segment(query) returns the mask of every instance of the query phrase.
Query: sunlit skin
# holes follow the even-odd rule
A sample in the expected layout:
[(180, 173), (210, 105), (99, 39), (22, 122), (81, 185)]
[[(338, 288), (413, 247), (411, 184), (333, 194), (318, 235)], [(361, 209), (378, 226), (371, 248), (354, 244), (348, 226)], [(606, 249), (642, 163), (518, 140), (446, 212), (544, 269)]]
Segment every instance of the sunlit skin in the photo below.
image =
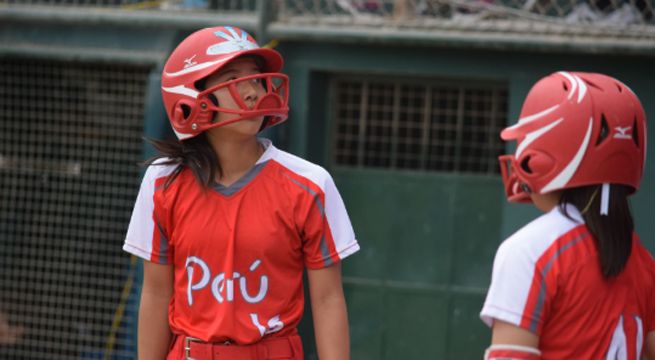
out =
[[(208, 89), (228, 81), (234, 80), (247, 76), (262, 73), (254, 59), (250, 58), (238, 58), (233, 60), (220, 70), (207, 78), (206, 85)], [(264, 116), (258, 116), (214, 128), (211, 131), (215, 133), (225, 134), (219, 136), (230, 136), (249, 137), (256, 136), (261, 127)], [(236, 88), (247, 106), (252, 109), (260, 98), (267, 92), (259, 79), (254, 80), (238, 82)], [(214, 92), (220, 107), (232, 109), (240, 109), (239, 105), (233, 99), (227, 88), (222, 88)], [(235, 118), (239, 116), (238, 114), (232, 114), (224, 112), (218, 112), (214, 120), (218, 123), (224, 122)]]
[(559, 202), (562, 195), (563, 191), (555, 191), (544, 194), (531, 193), (530, 196), (535, 207), (536, 207), (543, 212), (548, 212), (554, 208)]

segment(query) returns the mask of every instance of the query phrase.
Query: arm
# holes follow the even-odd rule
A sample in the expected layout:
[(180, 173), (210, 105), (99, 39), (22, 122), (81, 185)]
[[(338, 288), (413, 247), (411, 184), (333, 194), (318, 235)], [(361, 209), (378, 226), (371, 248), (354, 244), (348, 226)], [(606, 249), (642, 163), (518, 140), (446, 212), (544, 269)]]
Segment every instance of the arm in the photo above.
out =
[(537, 360), (541, 359), (541, 354), (538, 348), (539, 340), (538, 336), (524, 329), (510, 323), (498, 319), (494, 319), (492, 333), (492, 344), (485, 352), (484, 360)]
[(168, 321), (168, 310), (169, 304), (173, 291), (173, 266), (156, 264), (149, 261), (144, 261), (144, 275), (139, 313), (138, 328), (138, 360), (160, 360), (166, 358), (171, 338), (171, 333)]
[(12, 345), (17, 343), (21, 337), (24, 332), (24, 328), (19, 326), (17, 327), (12, 327), (6, 318), (5, 314), (0, 311), (0, 345)]
[(644, 350), (644, 354), (648, 360), (655, 360), (655, 331), (651, 331), (647, 334), (646, 341)]
[(495, 319), (493, 324), (492, 333), (492, 339), (491, 341), (492, 345), (498, 344), (515, 345), (525, 346), (533, 348), (538, 348), (539, 342), (539, 337), (529, 331), (507, 322)]
[(341, 282), (341, 264), (338, 263), (329, 267), (316, 270), (308, 269), (308, 280), (310, 288), (310, 296), (318, 354), (320, 360), (329, 360), (333, 359), (344, 360), (349, 359), (349, 331), (346, 305)]

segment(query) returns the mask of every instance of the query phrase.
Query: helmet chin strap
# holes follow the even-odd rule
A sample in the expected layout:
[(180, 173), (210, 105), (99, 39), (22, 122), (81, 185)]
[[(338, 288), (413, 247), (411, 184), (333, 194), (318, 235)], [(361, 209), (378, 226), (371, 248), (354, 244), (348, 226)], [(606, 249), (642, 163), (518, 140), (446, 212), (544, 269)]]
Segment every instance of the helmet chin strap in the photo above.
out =
[(609, 201), (610, 193), (610, 184), (608, 183), (603, 183), (602, 185), (601, 198), (601, 202), (600, 215), (605, 216), (609, 215), (608, 214)]

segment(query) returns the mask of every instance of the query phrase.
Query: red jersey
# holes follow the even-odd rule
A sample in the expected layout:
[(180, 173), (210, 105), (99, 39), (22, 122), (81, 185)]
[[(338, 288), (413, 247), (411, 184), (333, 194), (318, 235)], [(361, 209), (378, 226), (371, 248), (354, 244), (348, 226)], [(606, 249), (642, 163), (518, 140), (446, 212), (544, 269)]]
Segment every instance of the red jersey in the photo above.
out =
[(151, 165), (146, 171), (136, 203), (124, 246), (125, 250), (148, 261), (174, 265), (174, 294), (169, 307), (169, 322), (173, 332), (211, 342), (233, 341), (238, 344), (252, 344), (267, 336), (283, 336), (292, 334), (301, 318), (304, 306), (302, 276), (304, 268), (318, 269), (330, 266), (359, 250), (346, 209), (330, 175), (323, 168), (277, 149), (267, 140), (261, 140), (267, 149), (253, 168), (236, 183), (228, 187), (217, 185), (211, 190), (200, 186), (189, 169), (185, 169), (167, 189), (163, 185), (174, 166)]
[(648, 332), (655, 330), (655, 263), (649, 253), (641, 244), (638, 237), (634, 234), (632, 252), (623, 272), (615, 278), (604, 279), (601, 271), (596, 244), (577, 209), (569, 205), (567, 211), (574, 221), (563, 215), (558, 207), (527, 225), (505, 241), (498, 250), (495, 258), (491, 283), (481, 315), (482, 320), (490, 327), (495, 318), (526, 329), (539, 336), (539, 345), (543, 359), (640, 359), (645, 338)]

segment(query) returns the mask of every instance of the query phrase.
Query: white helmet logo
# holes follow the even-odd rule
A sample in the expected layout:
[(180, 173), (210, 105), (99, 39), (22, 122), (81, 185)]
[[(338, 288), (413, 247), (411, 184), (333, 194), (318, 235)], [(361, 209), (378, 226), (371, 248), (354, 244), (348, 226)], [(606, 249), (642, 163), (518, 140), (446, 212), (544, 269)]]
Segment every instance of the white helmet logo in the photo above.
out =
[(616, 132), (613, 137), (613, 138), (620, 139), (632, 139), (632, 134), (627, 132), (632, 129), (631, 128), (630, 126), (626, 127), (620, 127), (618, 126), (614, 128)]
[(184, 66), (185, 69), (195, 65), (198, 63), (193, 60), (196, 57), (195, 53), (193, 56), (184, 60), (185, 65)]
[(237, 51), (257, 49), (258, 45), (248, 39), (248, 34), (242, 30), (240, 35), (231, 27), (225, 27), (228, 33), (221, 31), (213, 32), (216, 36), (224, 39), (225, 41), (211, 46), (206, 50), (207, 55), (222, 55)]

